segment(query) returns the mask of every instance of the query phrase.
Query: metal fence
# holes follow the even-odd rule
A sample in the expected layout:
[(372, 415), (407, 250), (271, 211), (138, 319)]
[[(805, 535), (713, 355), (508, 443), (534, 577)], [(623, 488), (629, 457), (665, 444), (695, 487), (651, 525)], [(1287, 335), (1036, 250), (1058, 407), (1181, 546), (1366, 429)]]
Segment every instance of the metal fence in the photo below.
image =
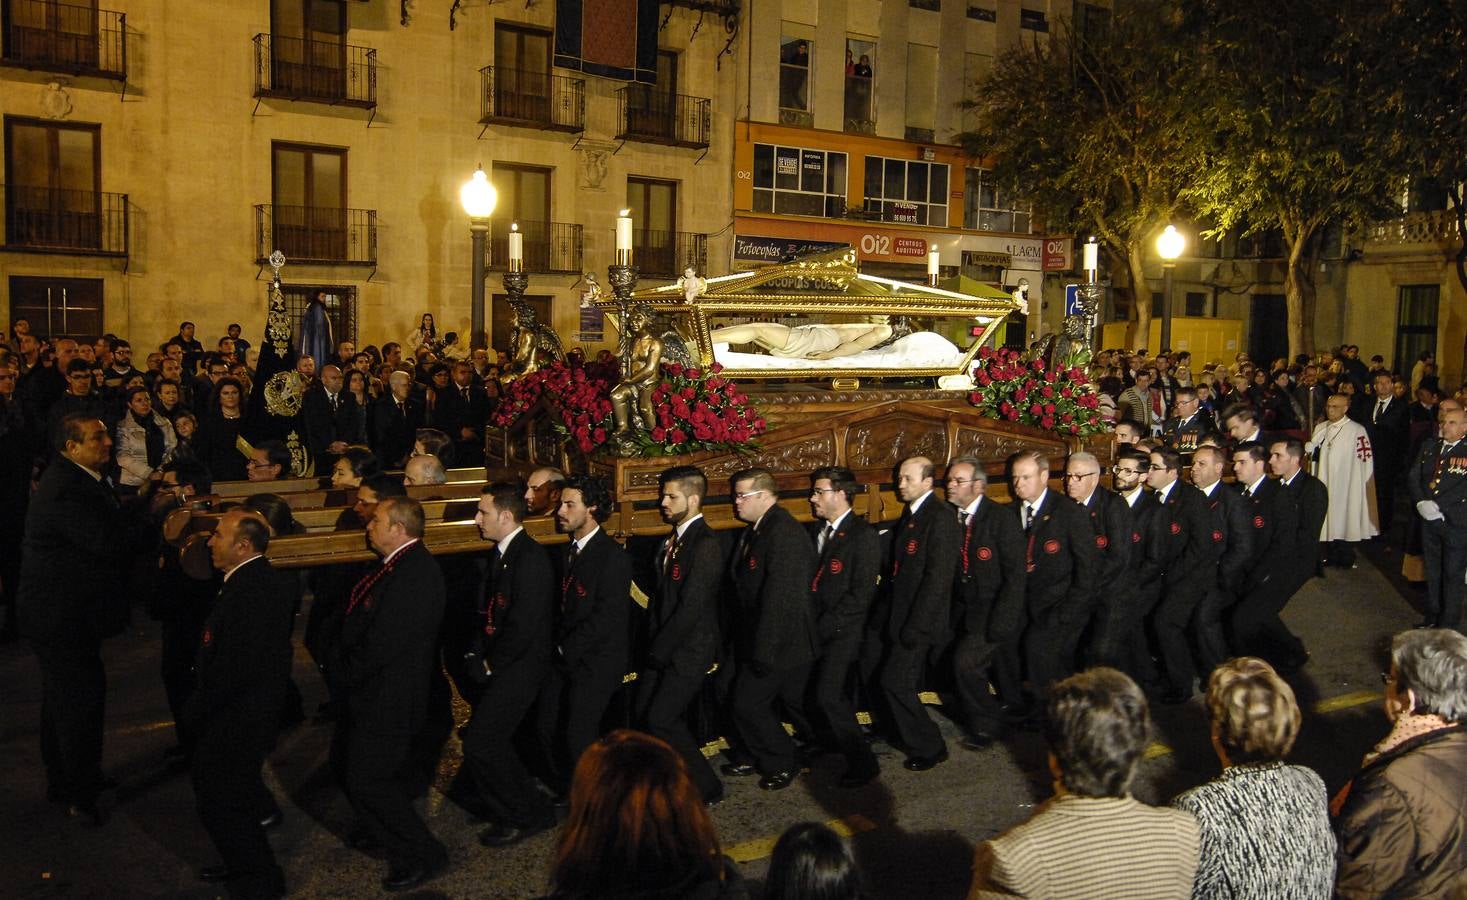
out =
[(684, 267), (691, 266), (698, 272), (705, 272), (707, 268), (707, 234), (676, 231), (635, 230), (633, 234), (633, 257), (640, 274), (646, 276), (671, 278), (680, 275)]
[(371, 108), (376, 106), (377, 53), (375, 49), (338, 42), (283, 37), (261, 32), (254, 37), (255, 55), (255, 96), (301, 100)]
[(620, 127), (617, 139), (700, 148), (709, 147), (711, 131), (710, 101), (705, 98), (661, 92), (650, 86), (634, 85), (617, 90)]
[[(579, 224), (555, 222), (516, 221), (523, 238), (524, 271), (531, 273), (581, 273), (583, 257), (583, 227)], [(486, 267), (493, 269), (506, 269), (508, 264), (508, 250), (509, 220), (492, 220), (486, 248)]]
[(126, 257), (129, 249), (129, 207), (127, 194), (10, 185), (0, 187), (3, 196), (4, 226), (3, 247), (15, 250)]
[(265, 261), (273, 250), (279, 249), (290, 260), (304, 262), (377, 265), (377, 214), (375, 210), (262, 204), (256, 206), (257, 261)]
[(125, 80), (127, 72), (125, 14), (91, 6), (63, 3), (52, 0), (7, 0), (4, 19), (5, 23), (0, 60), (19, 67)]
[(570, 77), (501, 67), (487, 66), (481, 69), (481, 124), (521, 124), (576, 133), (585, 129), (585, 81)]

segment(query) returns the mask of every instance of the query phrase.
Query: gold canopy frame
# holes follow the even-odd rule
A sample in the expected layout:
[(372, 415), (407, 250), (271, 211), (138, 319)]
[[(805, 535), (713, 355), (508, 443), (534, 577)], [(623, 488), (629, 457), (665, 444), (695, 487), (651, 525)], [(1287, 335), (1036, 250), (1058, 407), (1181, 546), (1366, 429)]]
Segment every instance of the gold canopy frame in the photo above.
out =
[[(972, 320), (983, 326), (982, 332), (972, 338), (959, 363), (949, 366), (918, 368), (802, 367), (800, 359), (787, 359), (788, 367), (752, 368), (724, 367), (723, 375), (738, 379), (822, 379), (938, 377), (968, 373), (977, 352), (1009, 314), (1022, 308), (1011, 297), (994, 289), (987, 297), (859, 273), (854, 248), (811, 254), (788, 263), (707, 279), (705, 288), (690, 303), (681, 282), (638, 290), (632, 293), (632, 303), (649, 307), (654, 314), (671, 325), (696, 352), (704, 368), (714, 362), (710, 319), (717, 316), (760, 317), (802, 315), (818, 316), (809, 324), (839, 324), (854, 316), (875, 315)], [(605, 311), (618, 329), (617, 300), (605, 294), (592, 303)]]

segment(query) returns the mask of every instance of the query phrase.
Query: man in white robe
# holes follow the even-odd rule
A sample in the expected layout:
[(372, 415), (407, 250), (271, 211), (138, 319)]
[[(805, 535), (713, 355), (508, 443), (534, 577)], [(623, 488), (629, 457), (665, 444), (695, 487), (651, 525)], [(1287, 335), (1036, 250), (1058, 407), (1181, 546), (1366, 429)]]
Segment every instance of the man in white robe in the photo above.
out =
[(1373, 455), (1370, 440), (1365, 428), (1347, 417), (1349, 396), (1337, 393), (1326, 401), (1326, 420), (1318, 424), (1306, 449), (1315, 461), (1315, 475), (1326, 485), (1329, 496), (1328, 512), (1319, 539), (1330, 544), (1326, 564), (1343, 568), (1354, 568), (1355, 544), (1378, 534), (1374, 510)]

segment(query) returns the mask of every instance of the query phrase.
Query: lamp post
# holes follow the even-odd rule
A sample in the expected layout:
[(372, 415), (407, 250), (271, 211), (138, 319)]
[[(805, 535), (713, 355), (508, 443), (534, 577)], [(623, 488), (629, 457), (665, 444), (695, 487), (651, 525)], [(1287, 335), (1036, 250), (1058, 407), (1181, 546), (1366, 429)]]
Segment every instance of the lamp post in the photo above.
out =
[(1171, 298), (1173, 274), (1175, 263), (1185, 247), (1185, 237), (1172, 225), (1168, 225), (1158, 238), (1156, 244), (1157, 253), (1162, 260), (1163, 275), (1162, 310), (1162, 324), (1158, 352), (1171, 349), (1172, 310)]
[(472, 245), (471, 326), (471, 349), (484, 349), (488, 345), (485, 329), (485, 243), (492, 215), (497, 201), (497, 193), (479, 164), (470, 180), (460, 188), (460, 202), (469, 219)]

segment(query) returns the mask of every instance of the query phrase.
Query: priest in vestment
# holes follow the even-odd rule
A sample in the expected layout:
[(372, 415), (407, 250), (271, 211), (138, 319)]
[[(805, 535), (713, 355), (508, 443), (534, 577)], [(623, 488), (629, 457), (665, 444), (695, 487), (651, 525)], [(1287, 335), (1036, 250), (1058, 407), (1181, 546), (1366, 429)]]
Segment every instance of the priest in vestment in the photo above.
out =
[(1337, 393), (1326, 401), (1326, 420), (1318, 424), (1306, 449), (1315, 461), (1315, 474), (1327, 487), (1329, 498), (1328, 512), (1319, 539), (1329, 544), (1327, 564), (1344, 568), (1354, 568), (1355, 544), (1375, 536), (1379, 530), (1376, 523), (1373, 455), (1370, 440), (1365, 428), (1348, 417), (1349, 396)]

